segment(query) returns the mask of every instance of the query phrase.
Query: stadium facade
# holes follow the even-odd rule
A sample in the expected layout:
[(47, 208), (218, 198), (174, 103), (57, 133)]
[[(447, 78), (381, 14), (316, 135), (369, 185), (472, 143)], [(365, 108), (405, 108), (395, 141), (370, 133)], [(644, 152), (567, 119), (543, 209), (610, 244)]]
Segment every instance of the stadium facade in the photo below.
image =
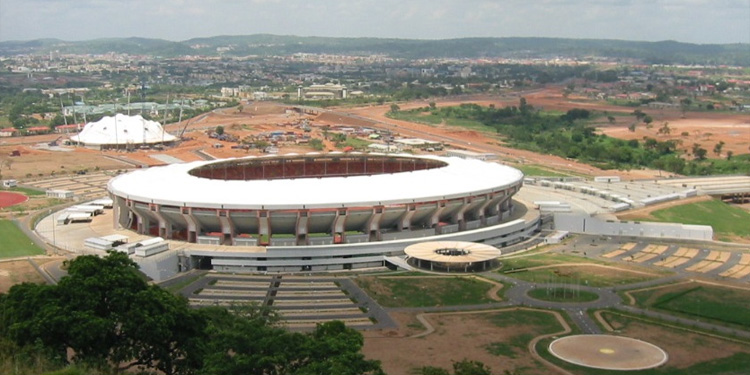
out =
[[(185, 241), (182, 269), (197, 267), (234, 271), (304, 271), (383, 266), (385, 256), (401, 255), (407, 245), (428, 240), (455, 240), (479, 242), (502, 246), (520, 241), (538, 228), (538, 220), (510, 220), (514, 207), (512, 197), (522, 186), (523, 174), (512, 167), (475, 160), (429, 156), (330, 153), (246, 158), (196, 162), (139, 170), (111, 179), (108, 188), (114, 202), (115, 226), (169, 239)], [(220, 245), (211, 249), (202, 245)]]

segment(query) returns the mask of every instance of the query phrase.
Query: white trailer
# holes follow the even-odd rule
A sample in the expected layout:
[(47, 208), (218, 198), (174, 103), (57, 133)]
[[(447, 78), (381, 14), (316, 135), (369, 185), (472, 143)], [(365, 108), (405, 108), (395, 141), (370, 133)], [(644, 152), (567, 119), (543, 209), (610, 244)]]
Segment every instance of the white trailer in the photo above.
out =
[(68, 213), (68, 217), (67, 219), (69, 223), (90, 222), (91, 222), (93, 218), (91, 214), (83, 212), (70, 212)]
[(109, 198), (102, 198), (87, 203), (84, 205), (88, 205), (101, 206), (104, 208), (109, 209), (113, 208), (113, 200)]
[(65, 209), (70, 212), (87, 212), (94, 216), (104, 213), (104, 206), (98, 205), (76, 205)]

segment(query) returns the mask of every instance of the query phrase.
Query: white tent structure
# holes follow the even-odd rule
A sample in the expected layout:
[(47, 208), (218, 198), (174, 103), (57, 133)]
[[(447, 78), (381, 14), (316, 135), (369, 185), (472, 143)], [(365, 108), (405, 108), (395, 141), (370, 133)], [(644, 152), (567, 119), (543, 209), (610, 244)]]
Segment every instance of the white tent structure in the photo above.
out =
[(161, 124), (157, 122), (145, 119), (139, 115), (133, 116), (129, 116), (121, 114), (117, 114), (114, 116), (107, 116), (98, 121), (86, 124), (82, 131), (77, 135), (70, 137), (73, 142), (87, 147), (100, 148), (112, 148), (174, 142), (177, 138), (164, 130)]

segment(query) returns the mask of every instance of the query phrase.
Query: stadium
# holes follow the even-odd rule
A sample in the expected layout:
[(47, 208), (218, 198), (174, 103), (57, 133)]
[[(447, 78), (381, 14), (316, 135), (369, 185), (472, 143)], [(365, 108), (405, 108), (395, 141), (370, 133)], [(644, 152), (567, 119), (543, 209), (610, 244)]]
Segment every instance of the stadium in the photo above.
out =
[[(388, 256), (401, 255), (407, 245), (428, 240), (450, 240), (480, 242), (502, 246), (521, 241), (538, 228), (538, 217), (531, 220), (513, 219), (514, 204), (512, 198), (522, 185), (523, 173), (511, 167), (476, 160), (427, 156), (342, 153), (320, 154), (307, 154), (203, 161), (139, 170), (113, 178), (107, 186), (114, 202), (115, 226), (166, 239), (187, 242), (180, 263), (181, 269), (208, 268), (229, 271), (303, 271), (358, 268), (384, 265)], [(214, 245), (213, 249), (197, 245)]]

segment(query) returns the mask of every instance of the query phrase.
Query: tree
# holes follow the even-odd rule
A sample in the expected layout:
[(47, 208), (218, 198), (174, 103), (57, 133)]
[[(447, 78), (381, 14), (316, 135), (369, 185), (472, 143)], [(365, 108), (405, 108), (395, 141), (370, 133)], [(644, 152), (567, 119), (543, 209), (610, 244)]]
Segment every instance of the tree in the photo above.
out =
[(671, 132), (668, 122), (664, 122), (662, 127), (660, 128), (659, 129), (657, 133), (660, 134), (669, 135)]
[[(491, 369), (481, 362), (464, 359), (458, 362), (453, 362), (453, 375), (492, 375)], [(451, 375), (448, 371), (442, 368), (430, 366), (421, 367), (421, 375)]]
[(363, 344), (362, 334), (337, 321), (319, 324), (311, 334), (304, 334), (287, 331), (274, 325), (275, 319), (268, 319), (260, 307), (249, 305), (234, 314), (226, 310), (208, 309), (203, 311), (209, 323), (208, 327), (210, 343), (201, 373), (206, 375), (231, 374), (297, 374), (302, 375), (325, 374), (357, 375), (368, 374), (383, 374), (379, 361), (366, 360), (360, 351)]
[(524, 115), (524, 116), (529, 114), (533, 108), (530, 104), (529, 106), (525, 97), (521, 97), (519, 103), (519, 108), (518, 108), (522, 115)]
[(647, 126), (651, 124), (653, 122), (653, 118), (651, 116), (647, 115), (646, 114), (643, 118), (643, 122), (647, 124)]
[(635, 109), (632, 114), (635, 116), (638, 121), (640, 121), (647, 115), (640, 110), (641, 109)]
[(614, 124), (616, 119), (615, 118), (614, 116), (609, 115), (608, 114), (607, 119), (609, 123), (610, 124)]
[(258, 139), (253, 142), (255, 148), (259, 149), (260, 150), (265, 150), (269, 145), (270, 147), (270, 143), (265, 140), (261, 139)]
[(683, 118), (690, 107), (692, 103), (692, 100), (688, 98), (684, 98), (680, 100), (680, 105)]
[(692, 153), (695, 159), (698, 160), (704, 160), (706, 156), (707, 152), (707, 150), (701, 147), (701, 145), (697, 143), (695, 143), (692, 147)]
[(728, 152), (727, 150), (726, 156), (726, 160), (731, 160), (733, 155), (733, 151), (729, 150)]
[(221, 135), (223, 135), (225, 130), (223, 126), (217, 126), (215, 130), (216, 134)]
[(238, 112), (242, 113), (244, 109), (244, 106), (240, 105), (237, 108)]
[(725, 141), (721, 141), (714, 145), (713, 152), (718, 156), (720, 156), (724, 145), (725, 145)]
[(3, 327), (8, 327), (4, 334), (20, 346), (42, 345), (56, 361), (67, 362), (68, 351), (75, 353), (72, 361), (103, 369), (109, 368), (116, 372), (131, 368), (155, 369), (169, 375), (190, 373), (201, 361), (200, 349), (205, 325), (196, 311), (190, 309), (185, 298), (175, 296), (155, 285), (149, 285), (137, 271), (137, 266), (124, 253), (112, 252), (105, 257), (83, 256), (66, 262), (69, 274), (54, 286), (23, 284), (14, 287), (0, 301), (0, 309), (6, 312), (1, 318)]
[(390, 112), (395, 113), (399, 111), (400, 109), (400, 108), (397, 104), (393, 103), (390, 107)]
[(322, 141), (322, 140), (314, 138), (315, 139), (310, 139), (309, 144), (314, 150), (320, 151), (324, 149), (324, 145)]
[(455, 362), (453, 365), (454, 371), (454, 375), (491, 375), (491, 369), (485, 365), (481, 362), (477, 361), (471, 361), (465, 359), (459, 362)]

